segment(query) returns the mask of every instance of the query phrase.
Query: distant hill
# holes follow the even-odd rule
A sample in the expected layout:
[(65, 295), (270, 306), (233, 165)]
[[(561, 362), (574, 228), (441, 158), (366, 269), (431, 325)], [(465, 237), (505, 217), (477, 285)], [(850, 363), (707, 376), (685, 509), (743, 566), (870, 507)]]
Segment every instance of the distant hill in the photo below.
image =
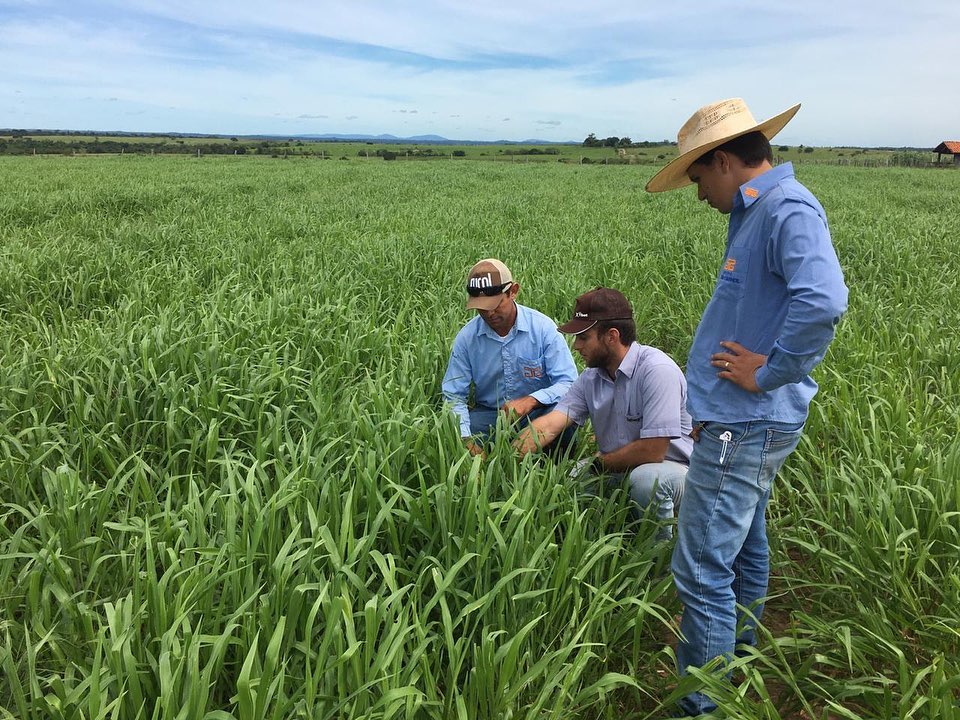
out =
[(450, 145), (581, 145), (580, 141), (551, 141), (540, 139), (508, 140), (502, 139), (493, 141), (473, 140), (456, 140), (433, 134), (400, 137), (392, 134), (383, 134), (375, 135), (355, 133), (297, 134), (266, 134), (244, 135), (173, 132), (140, 132), (116, 130), (21, 129), (10, 128), (0, 128), (0, 135), (26, 136), (72, 136), (111, 137), (182, 138), (216, 140), (235, 139), (247, 141), (276, 140), (329, 141), (346, 142), (411, 143)]

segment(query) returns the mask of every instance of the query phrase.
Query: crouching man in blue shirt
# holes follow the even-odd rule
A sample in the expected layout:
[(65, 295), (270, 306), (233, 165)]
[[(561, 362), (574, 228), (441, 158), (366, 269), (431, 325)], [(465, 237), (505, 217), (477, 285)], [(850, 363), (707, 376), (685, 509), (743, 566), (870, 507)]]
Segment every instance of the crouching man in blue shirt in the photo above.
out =
[[(468, 298), (466, 308), (478, 310), (478, 315), (466, 324), (456, 336), (442, 385), (443, 396), (451, 403), (459, 422), (461, 435), (472, 453), (478, 453), (495, 428), (499, 414), (523, 423), (550, 411), (576, 378), (577, 372), (570, 350), (553, 321), (542, 313), (515, 303), (520, 287), (505, 264), (495, 258), (480, 260), (468, 273), (466, 287)], [(467, 408), (471, 389), (475, 407)]]
[(573, 317), (558, 330), (575, 336), (574, 348), (583, 358), (587, 367), (553, 411), (534, 420), (514, 444), (521, 456), (544, 445), (573, 424), (582, 425), (590, 418), (600, 450), (591, 461), (590, 471), (607, 474), (614, 483), (627, 479), (629, 496), (641, 510), (655, 504), (659, 524), (659, 539), (671, 538), (674, 509), (680, 505), (693, 442), (690, 436), (692, 424), (686, 409), (686, 383), (682, 372), (673, 360), (661, 350), (636, 343), (636, 328), (629, 300), (619, 291), (607, 288), (597, 288), (576, 298)]
[[(742, 605), (759, 620), (767, 588), (770, 561), (764, 514), (775, 475), (798, 443), (817, 384), (808, 374), (822, 360), (849, 298), (821, 204), (795, 177), (790, 163), (773, 168), (770, 140), (796, 113), (799, 105), (759, 124), (740, 98), (711, 104), (698, 110), (678, 132), (679, 157), (660, 171), (646, 186), (653, 193), (695, 183), (701, 200), (729, 218), (726, 246), (712, 297), (696, 331), (687, 362), (688, 408), (694, 421), (694, 447), (681, 508), (672, 565), (677, 590), (684, 605), (676, 662), (681, 675), (718, 657), (733, 659), (737, 643), (754, 644), (754, 620), (736, 609)], [(692, 716), (712, 711), (717, 705), (701, 692), (685, 696), (680, 708)]]

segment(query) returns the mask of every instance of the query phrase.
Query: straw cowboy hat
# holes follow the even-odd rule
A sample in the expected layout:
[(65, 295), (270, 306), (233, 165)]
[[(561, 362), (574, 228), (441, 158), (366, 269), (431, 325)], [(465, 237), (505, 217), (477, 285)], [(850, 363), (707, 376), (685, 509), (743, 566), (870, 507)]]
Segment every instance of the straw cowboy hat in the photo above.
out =
[(678, 133), (678, 146), (680, 155), (656, 174), (646, 185), (647, 192), (660, 192), (679, 188), (691, 183), (686, 173), (688, 168), (699, 158), (711, 150), (734, 138), (756, 131), (762, 132), (769, 141), (793, 118), (800, 107), (799, 103), (785, 111), (758, 124), (742, 98), (732, 98), (701, 107), (682, 127)]

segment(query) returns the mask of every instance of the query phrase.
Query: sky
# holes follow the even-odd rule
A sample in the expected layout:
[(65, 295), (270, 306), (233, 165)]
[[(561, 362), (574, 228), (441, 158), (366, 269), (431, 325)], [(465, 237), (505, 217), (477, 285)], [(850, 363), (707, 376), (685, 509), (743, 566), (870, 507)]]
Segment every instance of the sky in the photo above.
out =
[(336, 133), (409, 136), (435, 134), (451, 139), (581, 141), (590, 133), (642, 140), (675, 139), (677, 130), (698, 107), (728, 97), (743, 97), (759, 122), (800, 101), (800, 114), (777, 136), (780, 144), (932, 147), (943, 140), (960, 140), (960, 41), (960, 2), (953, 0), (917, 2), (810, 0), (800, 3), (750, 3), (719, 0), (626, 3), (603, 0), (417, 0), (413, 3), (375, 0), (0, 0), (0, 128), (289, 135)]

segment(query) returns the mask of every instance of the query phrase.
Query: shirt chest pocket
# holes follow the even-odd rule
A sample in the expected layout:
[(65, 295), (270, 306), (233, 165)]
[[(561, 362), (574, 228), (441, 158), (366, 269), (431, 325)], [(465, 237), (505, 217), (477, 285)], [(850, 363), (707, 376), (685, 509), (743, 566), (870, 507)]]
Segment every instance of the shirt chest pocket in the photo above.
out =
[(535, 384), (538, 385), (543, 383), (546, 378), (546, 373), (542, 356), (537, 358), (518, 357), (518, 369), (520, 378), (523, 383), (529, 385)]
[(643, 404), (641, 399), (637, 397), (628, 400), (625, 416), (627, 423), (641, 425), (643, 418)]
[(715, 298), (719, 300), (736, 301), (743, 297), (746, 287), (751, 256), (751, 249), (744, 247), (731, 246), (729, 249), (720, 272), (714, 294)]

